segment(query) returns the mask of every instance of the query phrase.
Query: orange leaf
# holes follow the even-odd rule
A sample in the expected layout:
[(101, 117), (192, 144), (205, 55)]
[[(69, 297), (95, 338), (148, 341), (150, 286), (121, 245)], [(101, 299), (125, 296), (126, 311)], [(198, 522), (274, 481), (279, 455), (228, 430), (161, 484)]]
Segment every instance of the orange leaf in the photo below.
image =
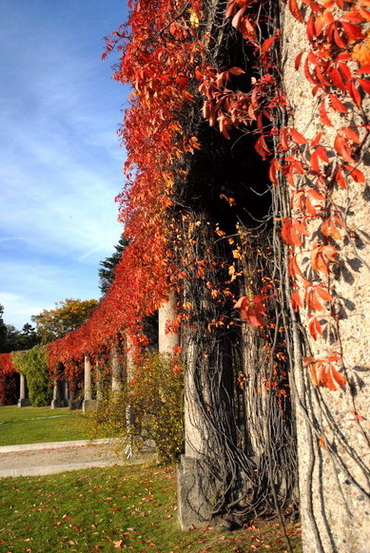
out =
[(275, 158), (271, 161), (269, 169), (269, 176), (270, 180), (274, 185), (278, 185), (277, 172), (278, 169), (281, 169), (281, 167), (277, 159)]
[(327, 262), (324, 258), (324, 257), (320, 248), (315, 248), (311, 254), (311, 264), (313, 269), (318, 273), (323, 273), (327, 275), (329, 274), (329, 267)]
[(334, 176), (335, 180), (340, 187), (344, 189), (348, 188), (347, 187), (346, 180), (342, 170), (342, 167), (338, 167), (335, 172)]
[(238, 76), (242, 74), (245, 74), (245, 71), (238, 67), (235, 66), (228, 70), (228, 72), (234, 75)]
[(370, 81), (365, 79), (361, 79), (363, 78), (359, 79), (358, 78), (358, 82), (361, 87), (366, 93), (370, 94)]
[(332, 301), (333, 299), (332, 297), (326, 289), (320, 286), (316, 286), (316, 292), (318, 296), (325, 301)]
[(350, 128), (342, 128), (341, 131), (352, 141), (358, 144), (360, 144), (360, 139), (356, 131)]
[(264, 41), (261, 47), (261, 51), (262, 53), (266, 53), (271, 47), (275, 40), (276, 40), (280, 37), (276, 36), (274, 36), (269, 38)]
[(304, 136), (295, 129), (294, 128), (290, 128), (290, 134), (293, 141), (300, 145), (307, 144), (307, 141)]
[(347, 89), (351, 96), (355, 104), (358, 108), (361, 108), (362, 103), (362, 99), (360, 94), (358, 90), (352, 81), (349, 81), (347, 87)]
[(356, 168), (352, 168), (352, 167), (348, 165), (344, 165), (344, 166), (348, 171), (348, 176), (352, 178), (355, 182), (360, 183), (364, 183), (366, 180), (363, 172), (360, 170)]
[(347, 113), (348, 111), (345, 105), (339, 100), (335, 94), (329, 94), (331, 105), (335, 110), (341, 113)]
[(321, 324), (317, 318), (318, 317), (311, 317), (309, 322), (308, 324), (308, 328), (311, 335), (316, 341), (318, 337), (322, 335), (323, 331), (322, 325)]
[(292, 14), (298, 21), (303, 22), (303, 18), (301, 13), (298, 7), (297, 0), (289, 0), (288, 3), (289, 8)]
[(292, 307), (294, 311), (297, 311), (299, 307), (302, 307), (302, 302), (298, 288), (297, 290), (296, 288), (291, 297), (291, 301)]
[(338, 154), (346, 161), (354, 164), (354, 160), (351, 155), (352, 153), (351, 149), (346, 138), (341, 135), (342, 134), (337, 134), (337, 135), (334, 142), (334, 147)]
[(319, 108), (319, 115), (322, 123), (327, 126), (333, 126), (329, 118), (328, 117), (325, 105), (325, 100), (324, 100), (320, 103)]
[(299, 69), (302, 57), (302, 56), (304, 52), (303, 51), (299, 54), (298, 54), (295, 60), (295, 70), (298, 70)]

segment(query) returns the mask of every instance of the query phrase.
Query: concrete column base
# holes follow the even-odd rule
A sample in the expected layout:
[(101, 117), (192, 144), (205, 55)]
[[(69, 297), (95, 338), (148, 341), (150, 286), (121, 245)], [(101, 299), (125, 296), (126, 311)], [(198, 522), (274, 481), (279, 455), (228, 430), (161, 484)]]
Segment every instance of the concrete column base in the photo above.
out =
[(68, 406), (70, 410), (78, 410), (82, 409), (82, 400), (78, 399), (70, 399), (68, 403)]
[(200, 460), (183, 455), (181, 458), (181, 464), (177, 470), (178, 508), (178, 517), (182, 530), (186, 530), (208, 526), (212, 518), (211, 507), (212, 497), (209, 497), (209, 483), (207, 476)]
[(18, 402), (18, 407), (24, 407), (31, 406), (31, 404), (29, 400), (30, 399), (19, 399)]
[(82, 403), (82, 409), (83, 413), (87, 412), (88, 411), (96, 410), (97, 408), (97, 400), (93, 400), (89, 399), (91, 400), (84, 400)]
[(67, 399), (62, 400), (58, 399), (53, 399), (51, 402), (51, 409), (67, 407), (69, 407), (69, 400)]

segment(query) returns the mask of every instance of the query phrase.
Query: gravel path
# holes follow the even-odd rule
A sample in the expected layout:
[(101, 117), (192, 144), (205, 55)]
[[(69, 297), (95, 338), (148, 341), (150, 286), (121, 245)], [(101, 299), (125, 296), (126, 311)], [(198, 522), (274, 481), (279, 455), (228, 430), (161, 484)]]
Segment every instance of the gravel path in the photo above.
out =
[(123, 454), (118, 455), (115, 451), (112, 445), (104, 443), (86, 445), (86, 442), (70, 442), (67, 444), (60, 443), (56, 444), (37, 444), (37, 449), (33, 446), (20, 446), (14, 451), (3, 451), (8, 448), (0, 448), (0, 477), (17, 476), (27, 476), (49, 474), (92, 467), (97, 467), (137, 463), (144, 462), (149, 459), (125, 458)]

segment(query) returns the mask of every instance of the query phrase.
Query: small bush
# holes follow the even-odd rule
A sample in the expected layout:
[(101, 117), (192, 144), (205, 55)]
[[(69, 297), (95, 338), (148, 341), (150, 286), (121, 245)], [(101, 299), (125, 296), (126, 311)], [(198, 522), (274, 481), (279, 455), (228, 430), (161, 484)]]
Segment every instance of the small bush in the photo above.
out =
[(52, 398), (52, 386), (48, 369), (45, 346), (38, 345), (29, 350), (16, 352), (12, 354), (12, 360), (18, 371), (26, 376), (29, 393), (29, 397), (32, 405), (38, 407), (49, 405)]
[(152, 355), (146, 357), (135, 371), (134, 378), (124, 384), (121, 392), (112, 394), (100, 404), (97, 411), (93, 415), (95, 430), (100, 433), (102, 429), (111, 436), (118, 436), (122, 438), (123, 445), (132, 447), (137, 451), (142, 451), (150, 441), (154, 441), (159, 459), (162, 463), (170, 463), (175, 461), (183, 451), (184, 443), (183, 412), (183, 378), (182, 373), (174, 372), (169, 359), (159, 354)]

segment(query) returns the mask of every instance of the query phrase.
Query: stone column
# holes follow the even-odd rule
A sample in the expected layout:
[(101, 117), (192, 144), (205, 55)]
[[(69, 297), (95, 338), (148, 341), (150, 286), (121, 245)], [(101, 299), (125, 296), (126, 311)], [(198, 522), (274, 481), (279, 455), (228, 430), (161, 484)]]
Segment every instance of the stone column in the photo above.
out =
[(168, 301), (161, 306), (158, 312), (158, 322), (159, 332), (158, 339), (159, 353), (169, 354), (172, 355), (174, 348), (179, 345), (179, 336), (178, 332), (174, 332), (171, 328), (175, 320), (177, 312), (176, 307), (176, 296), (174, 292), (171, 292)]
[(24, 374), (20, 374), (20, 397), (18, 403), (18, 407), (21, 407), (30, 406), (30, 402), (28, 398), (28, 394), (26, 378)]
[(96, 362), (96, 398), (99, 403), (103, 400), (103, 386), (101, 378), (100, 361), (101, 361), (99, 355), (97, 355)]
[[(178, 517), (182, 529), (187, 530), (193, 527), (200, 527), (208, 525), (212, 517), (209, 500), (211, 496), (209, 488), (210, 484), (206, 466), (203, 461), (204, 455), (207, 448), (207, 426), (198, 399), (199, 392), (198, 387), (203, 384), (199, 382), (200, 375), (196, 365), (196, 345), (189, 335), (183, 346), (185, 353), (184, 389), (184, 408), (185, 454), (181, 456), (181, 464), (177, 469), (178, 507)], [(208, 382), (202, 382), (206, 388)]]
[(85, 355), (84, 358), (84, 399), (82, 409), (84, 413), (89, 410), (96, 408), (96, 400), (93, 400), (92, 395), (92, 378), (91, 361), (89, 355)]
[(118, 393), (122, 390), (122, 369), (120, 363), (118, 348), (117, 344), (112, 344), (111, 349), (111, 379), (112, 377), (111, 385), (111, 389), (113, 394)]
[[(339, 259), (329, 265), (327, 282), (321, 272), (321, 279), (335, 300), (320, 313), (322, 328), (318, 335), (309, 330), (309, 310), (299, 306), (297, 319), (291, 314), (294, 343), (294, 398), (296, 406), (297, 422), (298, 460), (303, 553), (367, 553), (370, 549), (370, 505), (369, 456), (370, 362), (369, 347), (370, 325), (370, 246), (368, 238), (370, 215), (369, 191), (370, 171), (363, 121), (368, 121), (370, 110), (370, 99), (366, 94), (360, 111), (350, 96), (340, 90), (347, 114), (333, 109), (333, 102), (327, 103), (331, 125), (323, 124), (323, 119), (313, 105), (312, 85), (304, 77), (303, 63), (296, 71), (295, 64), (298, 54), (310, 51), (304, 24), (298, 21), (281, 2), (281, 50), (283, 86), (289, 103), (289, 125), (305, 136), (309, 143), (323, 131), (320, 142), (330, 155), (330, 164), (319, 170), (329, 184), (330, 202), (320, 210), (343, 217), (344, 225), (328, 239), (336, 244)], [(349, 168), (349, 175), (342, 184), (330, 175), (331, 167), (340, 166), (347, 154), (335, 147), (335, 142), (347, 128), (358, 131), (360, 138), (358, 149), (352, 147), (356, 161), (355, 167), (362, 172), (364, 178), (349, 177), (356, 170)], [(310, 218), (308, 226), (310, 235), (316, 239), (304, 242), (301, 249), (295, 248), (300, 265), (301, 253), (312, 251), (327, 240), (320, 239), (323, 215)], [(306, 174), (301, 182), (297, 173), (294, 177), (296, 189), (308, 194)], [(302, 328), (306, 335), (307, 348), (303, 349)], [(312, 154), (312, 145), (305, 150), (306, 159)], [(357, 92), (356, 77), (349, 79)], [(314, 362), (306, 366), (310, 357)], [(295, 282), (301, 287), (301, 278)]]
[(53, 391), (53, 398), (51, 404), (51, 409), (54, 409), (59, 407), (58, 400), (58, 381), (56, 380), (54, 380)]
[[(132, 343), (130, 337), (126, 335), (125, 342), (126, 354), (125, 373), (126, 381), (129, 382), (133, 379), (134, 373), (134, 348)], [(130, 436), (131, 416), (131, 406), (127, 404), (126, 411), (126, 419), (127, 435)], [(133, 451), (131, 440), (128, 440), (127, 445), (125, 449), (125, 456), (128, 458), (132, 457)]]

